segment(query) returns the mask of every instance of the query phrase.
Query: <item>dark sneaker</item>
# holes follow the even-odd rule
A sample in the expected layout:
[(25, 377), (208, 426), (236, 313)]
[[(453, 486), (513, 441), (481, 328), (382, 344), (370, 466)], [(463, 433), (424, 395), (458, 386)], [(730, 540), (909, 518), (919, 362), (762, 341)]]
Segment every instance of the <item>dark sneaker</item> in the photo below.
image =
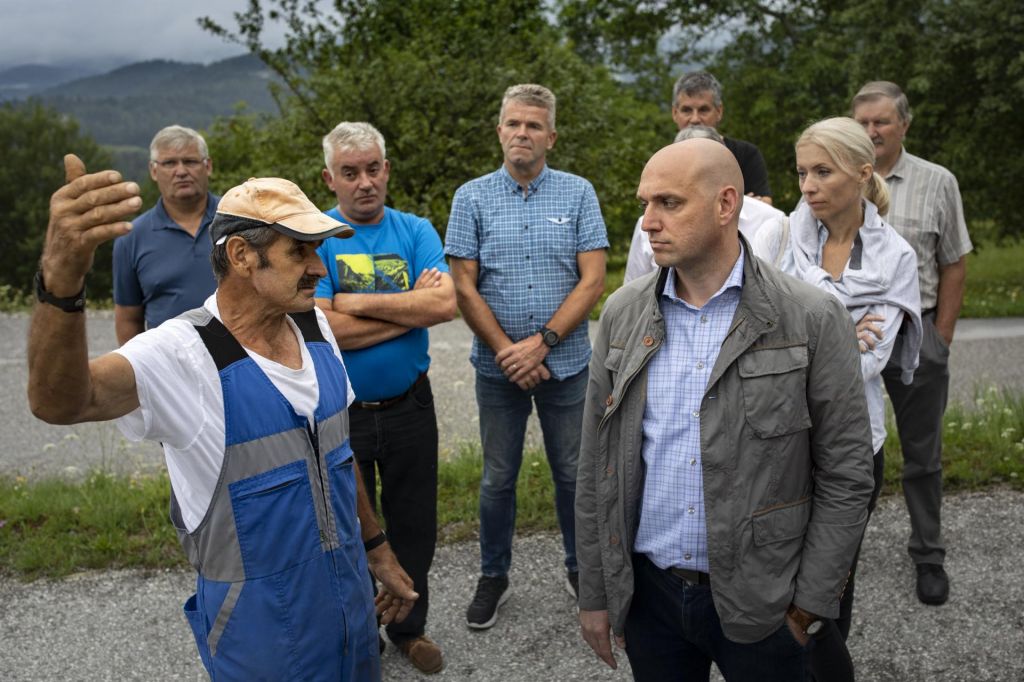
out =
[(941, 564), (920, 563), (916, 565), (917, 577), (916, 590), (918, 598), (922, 603), (933, 605), (942, 605), (948, 600), (949, 592), (949, 584), (948, 577)]
[(494, 577), (480, 576), (475, 594), (466, 614), (467, 624), (472, 629), (486, 629), (491, 627), (496, 623), (498, 607), (506, 601), (510, 591), (508, 576)]
[(413, 638), (401, 639), (395, 644), (398, 648), (418, 670), (426, 674), (438, 673), (444, 666), (442, 653), (440, 647), (426, 635), (421, 635)]
[(565, 586), (567, 591), (574, 600), (578, 602), (579, 596), (579, 571), (567, 571)]

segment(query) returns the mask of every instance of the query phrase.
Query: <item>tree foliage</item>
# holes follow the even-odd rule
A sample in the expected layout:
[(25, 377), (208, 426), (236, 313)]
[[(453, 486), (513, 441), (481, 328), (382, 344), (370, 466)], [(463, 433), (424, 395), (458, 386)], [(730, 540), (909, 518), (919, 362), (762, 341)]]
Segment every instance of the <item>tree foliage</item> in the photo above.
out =
[[(336, 0), (330, 12), (320, 11), (321, 3), (292, 0), (250, 1), (248, 11), (237, 15), (238, 27), (234, 31), (204, 19), (205, 28), (244, 45), (274, 69), (286, 85), (278, 91), (281, 115), (267, 119), (239, 116), (220, 121), (208, 136), (220, 184), (237, 182), (251, 175), (278, 174), (296, 181), (320, 206), (331, 206), (334, 199), (321, 181), (321, 137), (342, 120), (368, 120), (384, 134), (392, 170), (389, 191), (394, 206), (426, 216), (443, 234), (454, 190), (465, 181), (498, 168), (502, 157), (495, 130), (502, 92), (511, 84), (534, 81), (550, 87), (558, 98), (558, 143), (549, 156), (551, 166), (587, 177), (597, 188), (611, 236), (624, 250), (636, 216), (635, 187), (644, 163), (671, 135), (673, 127), (653, 103), (645, 103), (618, 82), (604, 65), (590, 63), (575, 52), (540, 0), (422, 0), (418, 2)], [(262, 30), (272, 20), (288, 26), (286, 46), (272, 51), (263, 45)]]
[[(22, 293), (29, 291), (42, 249), (48, 220), (49, 196), (65, 182), (63, 160), (65, 154), (71, 152), (80, 156), (88, 169), (96, 170), (110, 167), (110, 157), (89, 137), (81, 134), (76, 121), (34, 100), (19, 104), (9, 103), (0, 104), (0, 181), (0, 258), (0, 283)], [(97, 255), (95, 268), (89, 279), (90, 296), (109, 297), (111, 288), (110, 263), (110, 244)]]
[(670, 98), (671, 79), (665, 76), (703, 65), (724, 83), (726, 109), (723, 132), (758, 143), (766, 158), (777, 203), (788, 209), (799, 197), (793, 173), (793, 140), (807, 124), (822, 117), (848, 114), (850, 99), (865, 81), (890, 79), (904, 87), (915, 115), (906, 144), (909, 151), (948, 167), (959, 179), (970, 222), (996, 221), (1002, 234), (1024, 235), (1024, 225), (1006, 200), (1024, 175), (1024, 158), (1015, 151), (1024, 145), (1024, 121), (1019, 114), (1024, 103), (1024, 14), (1013, 0), (727, 0), (687, 1), (561, 0), (560, 15), (579, 51), (600, 57), (614, 69), (632, 73), (637, 89), (646, 97)]

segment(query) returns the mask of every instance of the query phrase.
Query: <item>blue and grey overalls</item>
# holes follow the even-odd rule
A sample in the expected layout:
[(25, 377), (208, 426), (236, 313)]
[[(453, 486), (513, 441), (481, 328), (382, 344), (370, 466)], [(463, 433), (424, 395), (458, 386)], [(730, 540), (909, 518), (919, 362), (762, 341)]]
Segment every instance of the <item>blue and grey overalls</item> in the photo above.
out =
[(319, 402), (315, 412), (315, 428), (293, 408), (225, 327), (204, 308), (181, 316), (194, 325), (217, 366), (223, 391), (226, 443), (220, 476), (205, 518), (193, 532), (186, 532), (173, 494), (171, 515), (186, 553), (198, 573), (196, 593), (184, 606), (203, 662), (213, 680), (323, 680), (368, 681), (380, 678), (377, 624), (356, 507), (356, 481), (348, 435), (347, 378), (329, 343), (323, 338), (314, 311), (293, 315), (312, 358), (319, 386)]

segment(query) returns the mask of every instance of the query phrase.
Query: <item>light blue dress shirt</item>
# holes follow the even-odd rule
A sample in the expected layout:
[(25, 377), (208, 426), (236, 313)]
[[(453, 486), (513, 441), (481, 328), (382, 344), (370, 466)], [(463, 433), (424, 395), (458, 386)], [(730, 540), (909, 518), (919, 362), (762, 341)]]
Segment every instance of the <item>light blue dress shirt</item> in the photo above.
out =
[(640, 520), (634, 550), (648, 555), (652, 562), (664, 569), (675, 567), (708, 572), (708, 556), (700, 445), (700, 408), (710, 375), (735, 314), (742, 291), (744, 254), (741, 246), (740, 254), (724, 284), (701, 308), (695, 308), (676, 295), (674, 275), (668, 277), (658, 303), (665, 320), (666, 337), (662, 347), (654, 356), (648, 366), (647, 396), (643, 422), (642, 454), (646, 468)]

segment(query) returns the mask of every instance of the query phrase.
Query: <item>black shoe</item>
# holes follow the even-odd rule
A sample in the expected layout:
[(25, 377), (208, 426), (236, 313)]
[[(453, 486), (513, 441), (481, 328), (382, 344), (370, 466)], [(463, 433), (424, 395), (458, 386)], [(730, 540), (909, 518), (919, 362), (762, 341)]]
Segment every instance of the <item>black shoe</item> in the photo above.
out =
[(949, 592), (949, 584), (948, 577), (941, 564), (920, 563), (916, 565), (917, 577), (916, 590), (918, 599), (925, 604), (934, 605), (944, 604), (948, 600)]
[(570, 595), (574, 600), (578, 602), (579, 596), (579, 571), (567, 571), (565, 586)]
[(472, 629), (486, 629), (491, 627), (496, 623), (498, 607), (506, 601), (510, 591), (508, 576), (494, 577), (480, 576), (475, 594), (466, 614), (467, 624)]

